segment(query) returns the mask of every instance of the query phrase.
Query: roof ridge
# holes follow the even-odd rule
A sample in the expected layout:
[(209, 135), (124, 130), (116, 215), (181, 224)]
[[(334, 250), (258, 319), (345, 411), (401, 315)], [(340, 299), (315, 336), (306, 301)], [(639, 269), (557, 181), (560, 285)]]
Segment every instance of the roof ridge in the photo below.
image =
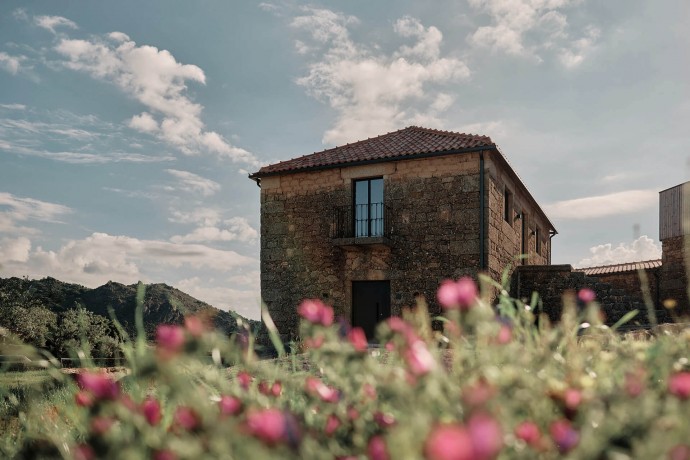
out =
[(605, 268), (618, 266), (625, 265), (636, 264), (640, 264), (654, 262), (662, 262), (661, 258), (657, 259), (650, 259), (641, 261), (625, 262), (618, 263), (614, 264), (603, 265), (599, 265), (583, 267), (578, 267), (576, 270), (582, 271), (583, 270), (598, 268)]
[(413, 125), (404, 129), (414, 129), (430, 133), (446, 135), (457, 137), (461, 136), (466, 137), (485, 138), (491, 140), (490, 136), (479, 134), (469, 133), (431, 128), (424, 127)]

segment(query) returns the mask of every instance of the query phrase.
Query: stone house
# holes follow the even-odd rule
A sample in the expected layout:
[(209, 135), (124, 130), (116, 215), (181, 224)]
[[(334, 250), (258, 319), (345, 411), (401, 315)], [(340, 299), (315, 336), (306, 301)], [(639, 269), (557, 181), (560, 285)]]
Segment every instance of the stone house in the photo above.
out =
[[(551, 239), (556, 233), (556, 229), (490, 137), (412, 127), (263, 167), (249, 176), (261, 187), (261, 284), (262, 298), (279, 330), (285, 339), (296, 336), (298, 321), (295, 308), (303, 298), (320, 298), (334, 307), (336, 314), (363, 328), (370, 338), (376, 324), (390, 315), (399, 315), (404, 307), (413, 305), (417, 296), (425, 296), (433, 314), (439, 312), (434, 295), (441, 280), (484, 272), (499, 280), (506, 265), (549, 265), (551, 261)], [(528, 258), (519, 261), (519, 254), (529, 254)]]

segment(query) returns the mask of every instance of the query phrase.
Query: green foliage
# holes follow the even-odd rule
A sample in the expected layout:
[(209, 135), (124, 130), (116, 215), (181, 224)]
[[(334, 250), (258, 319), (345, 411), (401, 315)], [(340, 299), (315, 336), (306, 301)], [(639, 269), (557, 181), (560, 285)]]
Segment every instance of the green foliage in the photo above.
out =
[[(309, 309), (301, 309), (301, 353), (282, 354), (277, 360), (259, 360), (251, 349), (248, 330), (230, 337), (215, 332), (198, 317), (188, 317), (184, 326), (159, 327), (155, 349), (142, 340), (125, 341), (121, 347), (128, 364), (119, 375), (100, 374), (96, 369), (82, 373), (77, 384), (48, 361), (41, 362), (52, 386), (43, 381), (25, 388), (21, 396), (0, 378), (8, 412), (16, 416), (0, 445), (5, 456), (49, 456), (69, 458), (307, 458), (430, 458), (523, 459), (561, 457), (591, 459), (666, 458), (671, 450), (690, 452), (687, 437), (690, 427), (689, 331), (644, 338), (618, 334), (601, 323), (596, 303), (581, 304), (573, 297), (564, 298), (564, 316), (557, 326), (534, 312), (535, 297), (527, 305), (501, 294), (497, 307), (500, 316), (483, 300), (444, 311), (442, 332), (434, 330), (424, 304), (378, 326), (380, 347), (367, 347), (357, 332), (333, 323), (327, 307), (315, 301)], [(470, 457), (443, 457), (454, 450), (469, 453)], [(75, 313), (73, 324), (83, 320), (84, 314)]]

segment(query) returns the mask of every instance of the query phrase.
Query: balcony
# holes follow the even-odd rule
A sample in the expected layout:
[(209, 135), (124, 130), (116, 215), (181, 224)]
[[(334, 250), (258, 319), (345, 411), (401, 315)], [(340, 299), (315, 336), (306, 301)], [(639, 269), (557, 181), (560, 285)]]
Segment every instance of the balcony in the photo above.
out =
[(392, 228), (391, 209), (383, 203), (373, 203), (369, 204), (358, 204), (334, 208), (334, 213), (331, 238), (337, 246), (350, 247), (366, 245), (377, 246), (391, 246), (390, 238)]

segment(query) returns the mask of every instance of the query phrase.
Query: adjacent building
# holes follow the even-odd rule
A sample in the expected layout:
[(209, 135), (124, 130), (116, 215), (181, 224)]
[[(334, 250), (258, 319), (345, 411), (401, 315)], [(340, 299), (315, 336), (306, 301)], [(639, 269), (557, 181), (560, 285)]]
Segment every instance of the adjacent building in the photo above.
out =
[(497, 280), (508, 265), (549, 265), (551, 261), (551, 239), (556, 233), (554, 226), (493, 141), (486, 136), (412, 127), (263, 167), (249, 176), (261, 187), (261, 288), (263, 300), (284, 338), (294, 337), (297, 331), (296, 307), (303, 298), (320, 298), (334, 306), (336, 314), (363, 328), (370, 337), (376, 324), (390, 315), (399, 315), (404, 307), (414, 305), (416, 297), (422, 295), (429, 301), (432, 313), (438, 312), (435, 295), (440, 280), (485, 272)]

